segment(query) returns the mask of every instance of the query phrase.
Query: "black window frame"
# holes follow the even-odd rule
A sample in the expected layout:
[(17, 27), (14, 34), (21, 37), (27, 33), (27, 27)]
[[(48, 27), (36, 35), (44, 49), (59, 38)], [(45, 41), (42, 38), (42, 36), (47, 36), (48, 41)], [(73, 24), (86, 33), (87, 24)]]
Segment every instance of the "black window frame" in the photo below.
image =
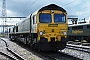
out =
[(87, 25), (87, 29), (90, 29), (90, 25)]
[(83, 26), (74, 26), (73, 25), (72, 30), (75, 29), (83, 29)]

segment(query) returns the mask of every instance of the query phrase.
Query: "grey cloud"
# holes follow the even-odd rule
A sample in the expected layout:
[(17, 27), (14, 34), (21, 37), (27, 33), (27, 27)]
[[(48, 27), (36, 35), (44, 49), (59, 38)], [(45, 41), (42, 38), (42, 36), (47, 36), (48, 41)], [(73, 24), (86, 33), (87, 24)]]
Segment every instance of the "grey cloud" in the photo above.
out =
[[(20, 16), (21, 15), (21, 16), (28, 16), (30, 14), (36, 11), (38, 9), (48, 4), (54, 3), (62, 7), (65, 8), (68, 13), (70, 15), (74, 14), (75, 15), (77, 11), (80, 11), (83, 10), (84, 11), (83, 7), (85, 7), (85, 4), (88, 3), (89, 1), (86, 1), (85, 0), (83, 1), (83, 0), (76, 0), (75, 2), (74, 0), (68, 0), (67, 2), (66, 0), (37, 0), (37, 2), (35, 2), (35, 0), (6, 0), (7, 9), (13, 12), (15, 12), (15, 15), (19, 15)], [(0, 4), (2, 4), (1, 2), (3, 1), (0, 0)], [(70, 3), (70, 2), (74, 1), (73, 3)], [(0, 6), (2, 8), (2, 5)], [(35, 2), (35, 4), (33, 4)], [(69, 2), (70, 4), (68, 4)], [(85, 3), (85, 2), (87, 2)], [(65, 6), (65, 5), (67, 5)], [(80, 9), (82, 9), (80, 10)], [(33, 5), (32, 4), (33, 4)], [(26, 6), (25, 6), (26, 5)], [(88, 15), (88, 14), (87, 14)], [(87, 17), (88, 17), (88, 16)]]

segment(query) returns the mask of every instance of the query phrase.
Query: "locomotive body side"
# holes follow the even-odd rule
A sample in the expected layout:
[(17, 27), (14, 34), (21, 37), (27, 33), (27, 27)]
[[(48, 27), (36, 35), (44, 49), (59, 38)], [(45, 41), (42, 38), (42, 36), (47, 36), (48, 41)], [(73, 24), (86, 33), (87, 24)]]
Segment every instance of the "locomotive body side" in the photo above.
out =
[(90, 24), (88, 23), (84, 24), (81, 24), (69, 26), (68, 35), (69, 39), (74, 40), (74, 41), (77, 40), (81, 42), (90, 42), (90, 31), (89, 33), (90, 29)]

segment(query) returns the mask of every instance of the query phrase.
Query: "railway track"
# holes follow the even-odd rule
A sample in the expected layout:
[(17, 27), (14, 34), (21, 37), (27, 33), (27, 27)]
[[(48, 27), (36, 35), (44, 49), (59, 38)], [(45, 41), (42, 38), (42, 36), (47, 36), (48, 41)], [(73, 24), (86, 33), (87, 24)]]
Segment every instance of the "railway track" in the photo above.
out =
[(71, 44), (67, 44), (66, 48), (75, 50), (82, 51), (88, 53), (90, 53), (90, 47), (88, 46), (75, 45)]
[[(72, 53), (68, 53), (61, 51), (63, 50), (56, 52), (54, 51), (50, 52), (52, 51), (48, 52), (41, 52), (43, 53), (39, 52), (46, 57), (50, 58), (52, 60), (89, 60), (89, 57), (88, 59), (86, 58), (81, 58), (84, 56), (80, 57), (75, 55), (74, 54), (70, 55)], [(79, 54), (79, 51), (81, 51), (81, 53), (80, 54), (83, 55), (82, 51), (83, 52), (90, 54), (90, 48), (88, 47), (84, 47), (86, 46), (81, 47), (80, 44), (77, 48), (78, 43), (76, 46), (67, 45), (66, 49), (67, 47), (67, 49), (71, 49), (73, 50), (71, 51), (77, 50)], [(75, 51), (74, 53), (76, 53), (78, 55)], [(74, 48), (72, 48), (72, 47), (73, 47)], [(89, 56), (90, 56), (90, 55), (89, 54)]]
[(45, 60), (83, 60), (76, 57), (70, 55), (59, 51), (59, 52), (54, 51), (50, 52), (52, 51), (47, 52), (46, 50), (46, 52), (44, 51), (45, 52), (40, 51), (40, 52), (31, 48), (29, 47), (31, 46), (28, 46), (22, 43), (21, 44), (18, 42), (15, 43), (22, 45), (21, 46), (26, 49), (29, 48), (32, 52), (34, 54), (38, 56), (41, 55), (40, 57), (44, 58), (42, 59)]
[[(41, 57), (44, 57), (44, 60), (82, 60), (82, 59), (73, 56), (60, 51), (59, 52), (55, 52), (53, 51), (53, 52), (38, 52), (38, 51), (37, 52), (36, 51), (32, 49), (33, 52), (35, 52), (35, 54), (39, 55), (38, 54), (41, 55)], [(8, 48), (8, 44), (5, 42), (6, 46), (7, 46), (7, 48), (6, 48), (7, 50), (11, 50)], [(20, 56), (17, 54), (16, 55), (18, 55), (19, 57), (18, 58), (16, 58), (16, 60), (18, 59), (18, 60), (24, 60), (24, 59), (18, 59)], [(24, 45), (25, 46), (25, 48), (29, 48), (25, 45), (24, 44), (21, 44), (19, 43), (21, 45)], [(3, 39), (2, 40), (5, 41)], [(15, 60), (15, 58), (13, 60)], [(15, 57), (17, 57), (15, 56)], [(30, 47), (29, 47), (30, 48)]]
[(12, 60), (17, 60), (15, 58), (3, 52), (0, 52), (0, 54), (6, 57), (7, 58), (11, 59)]
[[(67, 44), (66, 48), (61, 51), (68, 54), (72, 56), (75, 56), (76, 57), (84, 60), (90, 60), (90, 46), (85, 46), (79, 43), (75, 43), (75, 44)], [(77, 44), (75, 45), (75, 44)]]
[(82, 59), (72, 56), (62, 52), (58, 51), (57, 52), (55, 51), (51, 51), (49, 52), (43, 52), (42, 54), (47, 57), (51, 59), (52, 60), (82, 60)]
[(68, 41), (67, 44), (79, 45), (86, 46), (90, 46), (90, 43), (84, 42), (78, 42)]
[(88, 53), (90, 53), (90, 43), (86, 43), (78, 42), (68, 42), (66, 47), (69, 49), (72, 49), (82, 51)]
[(42, 51), (44, 52), (35, 50), (32, 49), (33, 51), (41, 55), (46, 58), (48, 58), (48, 60), (84, 60), (82, 59), (81, 59), (77, 57), (70, 55), (61, 51)]
[[(8, 45), (6, 41), (0, 38), (0, 40), (4, 41), (5, 44), (6, 45), (6, 48), (5, 48), (10, 53), (11, 53), (10, 55), (5, 53), (5, 52), (0, 52), (1, 55), (3, 55), (9, 58), (9, 59), (13, 59), (13, 60), (24, 60), (24, 58), (17, 54), (18, 54), (11, 50), (10, 48), (8, 48)], [(13, 54), (11, 55), (11, 54)], [(12, 56), (12, 55), (14, 55)]]
[[(44, 60), (82, 60), (82, 59), (75, 57), (65, 53), (58, 51), (59, 52), (54, 51), (50, 52), (52, 51), (47, 52), (46, 50), (46, 52), (44, 51), (45, 52), (40, 51), (40, 52), (36, 50), (33, 49), (26, 45), (26, 46), (23, 44), (19, 44), (22, 46), (24, 45), (26, 49), (27, 48), (29, 47), (30, 49), (30, 51), (31, 49), (33, 53), (37, 55), (42, 55), (40, 56), (44, 58)], [(16, 42), (17, 44), (19, 43), (17, 42)], [(24, 47), (23, 46), (23, 48), (24, 48)]]

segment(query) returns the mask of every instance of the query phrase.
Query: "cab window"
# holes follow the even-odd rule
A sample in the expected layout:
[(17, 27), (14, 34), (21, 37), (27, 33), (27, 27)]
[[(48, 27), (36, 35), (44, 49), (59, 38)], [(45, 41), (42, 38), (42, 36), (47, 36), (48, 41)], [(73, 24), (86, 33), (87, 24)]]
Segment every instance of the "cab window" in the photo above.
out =
[(42, 13), (40, 14), (39, 15), (39, 22), (42, 23), (51, 23), (52, 22), (51, 15), (52, 14), (48, 14)]
[(64, 22), (65, 24), (66, 20), (66, 15), (64, 14), (54, 14), (54, 22), (59, 23), (60, 23)]

